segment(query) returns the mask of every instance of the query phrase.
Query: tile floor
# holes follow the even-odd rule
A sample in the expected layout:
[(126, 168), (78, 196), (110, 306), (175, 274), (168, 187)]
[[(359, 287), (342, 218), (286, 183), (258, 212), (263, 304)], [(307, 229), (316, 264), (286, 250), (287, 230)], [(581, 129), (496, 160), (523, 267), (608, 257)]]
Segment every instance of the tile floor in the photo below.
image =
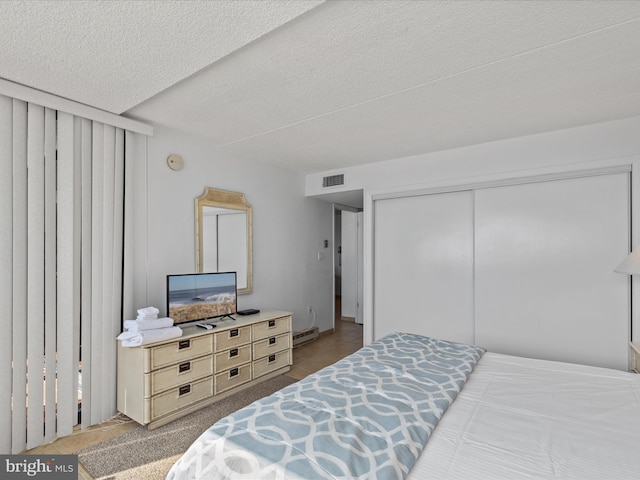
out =
[[(322, 332), (316, 341), (301, 346), (293, 350), (293, 365), (288, 375), (297, 380), (301, 379), (314, 372), (337, 361), (362, 347), (363, 341), (362, 325), (356, 324), (352, 318), (336, 317), (335, 331)], [(82, 431), (78, 428), (72, 435), (58, 439), (51, 443), (23, 452), (25, 454), (69, 454), (123, 433), (137, 425), (135, 422), (122, 415), (118, 415), (108, 421)], [(78, 480), (93, 480), (92, 476), (79, 464)]]
[(361, 324), (356, 324), (353, 319), (344, 318), (336, 321), (335, 332), (323, 332), (316, 341), (293, 349), (293, 365), (288, 375), (298, 380), (327, 366), (354, 352), (363, 346), (363, 328)]

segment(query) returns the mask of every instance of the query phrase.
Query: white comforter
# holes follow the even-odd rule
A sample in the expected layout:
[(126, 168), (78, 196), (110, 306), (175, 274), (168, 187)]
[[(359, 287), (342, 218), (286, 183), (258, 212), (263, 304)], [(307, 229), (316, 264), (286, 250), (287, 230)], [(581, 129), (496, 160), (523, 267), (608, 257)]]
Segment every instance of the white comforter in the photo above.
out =
[(410, 480), (481, 479), (539, 479), (543, 478), (584, 479), (640, 479), (640, 375), (594, 367), (522, 358), (486, 352), (459, 395), (442, 418), (409, 476)]

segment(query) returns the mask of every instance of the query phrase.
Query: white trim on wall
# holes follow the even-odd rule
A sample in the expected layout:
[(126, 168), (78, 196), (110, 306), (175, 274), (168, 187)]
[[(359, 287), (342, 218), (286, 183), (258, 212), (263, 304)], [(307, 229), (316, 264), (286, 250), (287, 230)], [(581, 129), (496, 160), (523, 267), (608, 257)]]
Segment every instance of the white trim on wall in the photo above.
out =
[(515, 172), (504, 172), (472, 177), (463, 177), (432, 182), (428, 183), (377, 189), (372, 189), (368, 193), (372, 195), (374, 200), (429, 194), (451, 192), (456, 191), (503, 186), (546, 181), (623, 172), (629, 172), (634, 161), (639, 161), (638, 157), (633, 156), (585, 163), (577, 165), (573, 164), (550, 167), (545, 167)]
[[(631, 219), (630, 223), (631, 227), (630, 250), (640, 243), (640, 221), (634, 221), (640, 211), (640, 158), (636, 158), (631, 164), (630, 185), (631, 195), (631, 207), (630, 211)], [(631, 286), (631, 327), (630, 337), (631, 341), (636, 341), (640, 339), (640, 276), (630, 276)]]

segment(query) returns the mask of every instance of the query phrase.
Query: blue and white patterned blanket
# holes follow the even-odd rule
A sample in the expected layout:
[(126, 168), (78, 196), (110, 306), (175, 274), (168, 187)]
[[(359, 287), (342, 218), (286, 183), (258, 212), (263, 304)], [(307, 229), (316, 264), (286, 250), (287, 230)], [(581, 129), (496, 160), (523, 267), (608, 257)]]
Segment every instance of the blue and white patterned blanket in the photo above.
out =
[(222, 419), (200, 436), (169, 472), (167, 479), (265, 478), (276, 479), (378, 478), (383, 479), (404, 479), (414, 464), (441, 416), (455, 398), (485, 350), (478, 347), (442, 341), (414, 334), (393, 333), (334, 364)]

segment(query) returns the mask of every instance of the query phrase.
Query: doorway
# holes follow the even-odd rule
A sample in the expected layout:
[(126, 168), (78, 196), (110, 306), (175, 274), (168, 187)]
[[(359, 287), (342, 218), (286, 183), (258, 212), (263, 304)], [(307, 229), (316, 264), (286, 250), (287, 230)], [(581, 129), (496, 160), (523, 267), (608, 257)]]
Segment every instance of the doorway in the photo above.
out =
[[(334, 330), (337, 334), (342, 331), (348, 331), (350, 336), (355, 331), (362, 335), (363, 317), (362, 313), (363, 259), (363, 228), (362, 221), (363, 217), (362, 210), (338, 205), (334, 205), (334, 295), (335, 299), (334, 318)], [(349, 326), (348, 330), (344, 328), (347, 323), (356, 324), (355, 328)]]

